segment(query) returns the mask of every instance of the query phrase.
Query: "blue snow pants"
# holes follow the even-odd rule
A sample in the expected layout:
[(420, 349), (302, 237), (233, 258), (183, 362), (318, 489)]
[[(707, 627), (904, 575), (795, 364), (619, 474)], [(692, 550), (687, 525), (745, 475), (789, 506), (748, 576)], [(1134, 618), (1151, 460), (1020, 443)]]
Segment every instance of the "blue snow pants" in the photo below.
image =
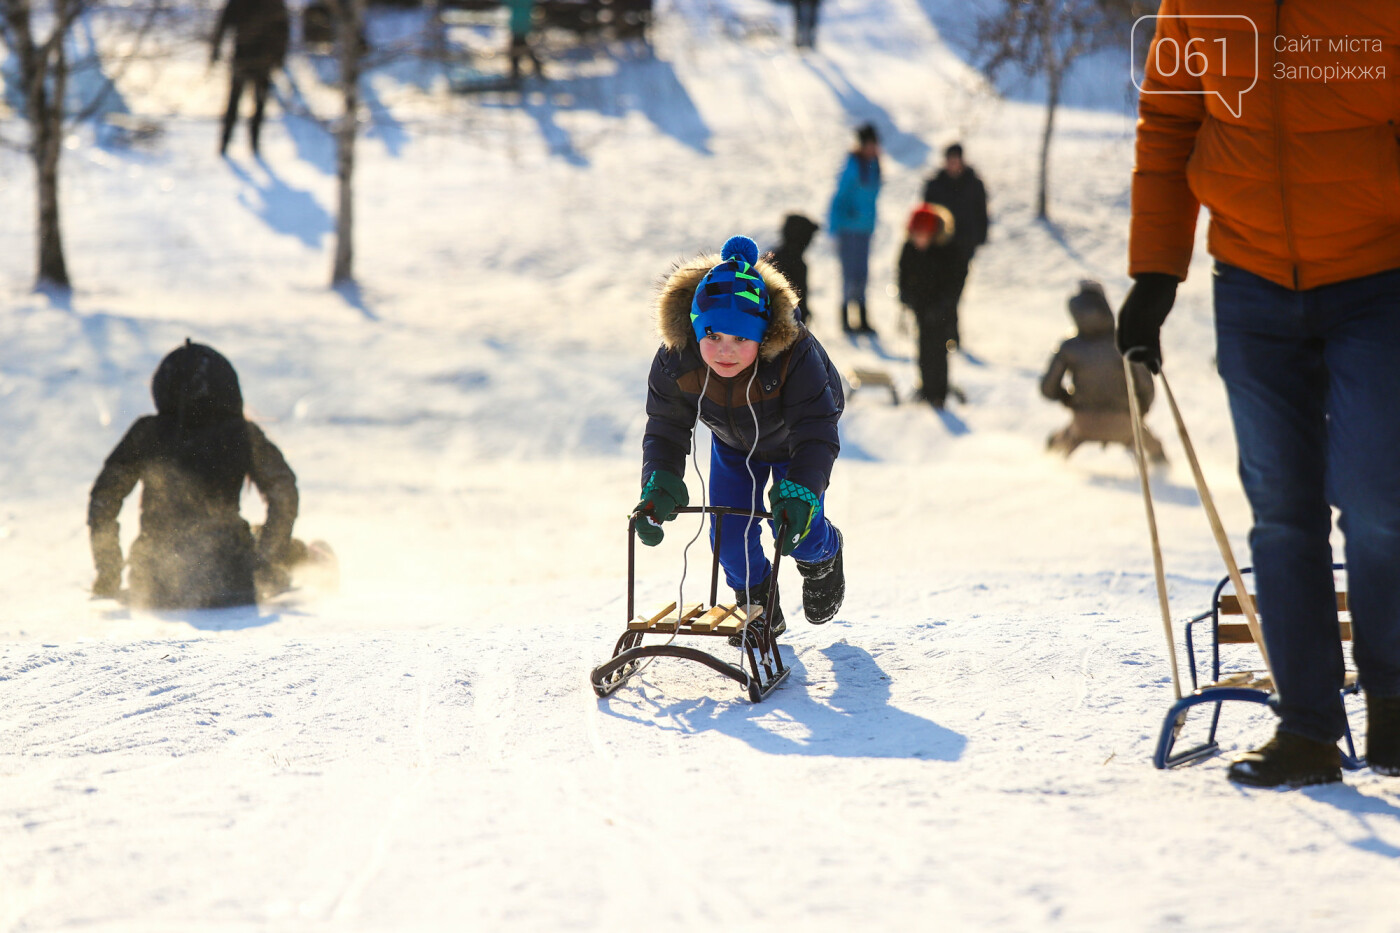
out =
[[(711, 505), (768, 511), (769, 505), (765, 491), (770, 474), (775, 486), (787, 476), (789, 461), (767, 462), (754, 459), (745, 465), (746, 454), (714, 439), (711, 453), (709, 497)], [(761, 521), (740, 515), (724, 515), (719, 558), (728, 585), (737, 589), (768, 582), (771, 566), (759, 537)], [(802, 562), (821, 562), (835, 555), (839, 542), (834, 528), (825, 517), (824, 494), (819, 499), (821, 504), (817, 515), (813, 517), (809, 533), (792, 552), (792, 557)], [(711, 546), (714, 546), (717, 516), (711, 516)], [(773, 523), (769, 521), (770, 535), (774, 532)]]
[(1319, 741), (1334, 742), (1344, 734), (1347, 720), (1339, 692), (1343, 684), (1344, 662), (1333, 592), (1330, 507), (1336, 506), (1345, 543), (1349, 598), (1353, 621), (1353, 654), (1363, 688), (1374, 696), (1400, 696), (1400, 415), (1400, 269), (1303, 291), (1284, 288), (1242, 269), (1217, 263), (1214, 279), (1218, 369), (1226, 387), (1240, 453), (1239, 473), (1254, 516), (1250, 542), (1264, 636), (1276, 679), (1279, 729)]

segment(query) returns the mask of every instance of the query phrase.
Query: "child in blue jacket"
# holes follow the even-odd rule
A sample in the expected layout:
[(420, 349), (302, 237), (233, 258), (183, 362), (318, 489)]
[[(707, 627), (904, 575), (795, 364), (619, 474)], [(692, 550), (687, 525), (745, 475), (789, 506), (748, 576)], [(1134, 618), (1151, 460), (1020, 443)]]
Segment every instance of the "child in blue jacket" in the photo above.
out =
[[(797, 318), (797, 295), (771, 262), (759, 261), (757, 246), (748, 237), (732, 237), (718, 256), (705, 256), (677, 268), (663, 284), (656, 308), (661, 343), (649, 375), (641, 502), (636, 507), (646, 518), (636, 525), (643, 543), (653, 547), (663, 539), (662, 525), (690, 501), (683, 475), (695, 425), (702, 420), (713, 434), (709, 491), (710, 505), (761, 510), (761, 494), (771, 475), (768, 503), (776, 524), (788, 527), (780, 552), (793, 555), (803, 579), (803, 607), (809, 623), (824, 624), (838, 613), (845, 592), (841, 534), (825, 515), (824, 496), (840, 446), (837, 425), (845, 403), (840, 380), (823, 347)], [(719, 559), (738, 602), (764, 605), (775, 635), (786, 629), (780, 606), (767, 607), (771, 567), (759, 540), (759, 524), (742, 515), (725, 516)]]

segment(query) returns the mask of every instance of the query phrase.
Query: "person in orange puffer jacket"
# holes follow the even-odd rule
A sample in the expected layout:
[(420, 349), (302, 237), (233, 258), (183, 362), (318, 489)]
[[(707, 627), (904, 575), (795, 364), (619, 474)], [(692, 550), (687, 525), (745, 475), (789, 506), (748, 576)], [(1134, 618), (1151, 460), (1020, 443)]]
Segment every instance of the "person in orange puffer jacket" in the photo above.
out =
[(1264, 634), (1275, 677), (1278, 730), (1273, 740), (1231, 765), (1230, 780), (1252, 786), (1296, 786), (1342, 780), (1337, 742), (1348, 728), (1341, 696), (1344, 674), (1331, 563), (1331, 507), (1338, 508), (1345, 541), (1356, 663), (1368, 706), (1367, 761), (1374, 772), (1400, 776), (1400, 548), (1400, 419), (1393, 414), (1400, 395), (1400, 14), (1395, 4), (1348, 0), (1319, 3), (1296, 0), (1164, 0), (1146, 63), (1133, 173), (1129, 271), (1135, 282), (1119, 314), (1118, 349), (1160, 371), (1160, 329), (1188, 269), (1200, 205), (1209, 208), (1218, 368), (1225, 383), (1239, 447), (1240, 476), (1255, 518), (1250, 540)]

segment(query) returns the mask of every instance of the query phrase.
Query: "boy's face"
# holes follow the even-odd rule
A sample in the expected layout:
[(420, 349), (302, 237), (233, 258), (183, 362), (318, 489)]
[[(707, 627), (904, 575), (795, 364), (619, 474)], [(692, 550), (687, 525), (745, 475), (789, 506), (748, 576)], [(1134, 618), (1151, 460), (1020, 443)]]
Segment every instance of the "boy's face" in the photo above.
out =
[(747, 368), (756, 359), (759, 346), (758, 342), (744, 338), (722, 333), (712, 332), (700, 341), (700, 351), (703, 361), (718, 375), (725, 377), (733, 376)]
[(911, 232), (908, 237), (915, 247), (920, 250), (925, 250), (929, 248), (933, 241), (933, 233), (926, 230), (920, 229)]

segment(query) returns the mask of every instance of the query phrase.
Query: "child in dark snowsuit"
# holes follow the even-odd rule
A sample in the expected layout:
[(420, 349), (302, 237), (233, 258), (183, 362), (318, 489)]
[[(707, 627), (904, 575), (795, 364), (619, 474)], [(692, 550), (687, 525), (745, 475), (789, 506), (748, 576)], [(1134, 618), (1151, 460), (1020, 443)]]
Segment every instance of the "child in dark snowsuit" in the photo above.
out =
[(922, 382), (922, 397), (935, 409), (943, 409), (948, 391), (948, 348), (953, 337), (955, 292), (958, 260), (953, 243), (953, 217), (947, 209), (939, 205), (920, 204), (912, 214), (908, 223), (908, 237), (902, 249), (898, 264), (898, 284), (901, 301), (913, 311), (918, 325), (919, 362)]
[[(758, 261), (757, 246), (747, 237), (732, 237), (718, 256), (705, 256), (677, 268), (666, 281), (657, 300), (658, 328), (662, 341), (649, 374), (641, 501), (636, 508), (647, 520), (637, 521), (638, 536), (650, 547), (662, 541), (662, 526), (690, 501), (683, 475), (695, 425), (702, 420), (713, 434), (708, 494), (712, 505), (758, 510), (763, 507), (760, 495), (771, 474), (774, 484), (767, 497), (775, 522), (788, 528), (780, 550), (792, 554), (803, 577), (803, 607), (809, 623), (824, 624), (837, 614), (845, 593), (841, 534), (825, 515), (824, 496), (839, 449), (837, 423), (845, 404), (839, 377), (821, 345), (796, 318), (797, 296), (771, 263)], [(775, 636), (786, 629), (780, 606), (767, 606), (771, 566), (761, 547), (758, 524), (745, 516), (725, 516), (719, 559), (738, 602), (764, 605)]]
[[(257, 426), (245, 420), (237, 375), (230, 363), (214, 349), (188, 341), (165, 357), (152, 378), (152, 393), (158, 413), (138, 418), (107, 459), (91, 491), (88, 522), (97, 577), (93, 587), (95, 597), (118, 597), (122, 583), (123, 560), (117, 520), (124, 500), (139, 480), (142, 484), (140, 533), (131, 546), (129, 584), (131, 604), (152, 609), (205, 608), (252, 604), (259, 590), (285, 587), (287, 569), (306, 549), (290, 537), (299, 506), (296, 479), (279, 450)], [(267, 503), (266, 521), (256, 537), (238, 512), (244, 479), (251, 478)]]
[(785, 218), (782, 230), (782, 241), (772, 254), (770, 261), (783, 276), (796, 294), (801, 308), (801, 320), (809, 325), (812, 320), (808, 298), (808, 267), (804, 257), (805, 252), (819, 228), (818, 224), (804, 215), (790, 214)]
[[(1048, 438), (1047, 448), (1060, 451), (1067, 457), (1083, 442), (1121, 443), (1131, 450), (1134, 445), (1127, 384), (1122, 359), (1114, 342), (1114, 318), (1101, 285), (1093, 280), (1080, 283), (1080, 291), (1069, 300), (1069, 309), (1077, 328), (1077, 334), (1062, 343), (1054, 355), (1042, 380), (1041, 391), (1046, 398), (1066, 405), (1074, 412), (1071, 423)], [(1153, 400), (1154, 391), (1150, 374), (1142, 364), (1132, 365), (1134, 387), (1144, 416)], [(1161, 443), (1144, 425), (1144, 447), (1150, 461), (1160, 463), (1166, 460)], [(1063, 383), (1067, 375), (1070, 382), (1068, 389)]]

